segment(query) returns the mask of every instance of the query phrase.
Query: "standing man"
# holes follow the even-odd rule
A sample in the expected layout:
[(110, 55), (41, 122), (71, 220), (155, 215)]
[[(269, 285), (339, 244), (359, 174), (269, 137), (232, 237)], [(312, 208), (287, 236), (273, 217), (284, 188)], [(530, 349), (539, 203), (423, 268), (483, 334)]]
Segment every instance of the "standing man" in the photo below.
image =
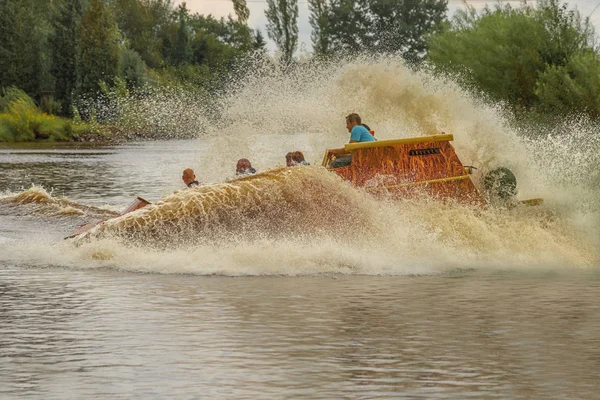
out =
[(188, 188), (199, 186), (199, 182), (197, 181), (193, 170), (189, 168), (188, 168), (183, 171), (182, 179)]

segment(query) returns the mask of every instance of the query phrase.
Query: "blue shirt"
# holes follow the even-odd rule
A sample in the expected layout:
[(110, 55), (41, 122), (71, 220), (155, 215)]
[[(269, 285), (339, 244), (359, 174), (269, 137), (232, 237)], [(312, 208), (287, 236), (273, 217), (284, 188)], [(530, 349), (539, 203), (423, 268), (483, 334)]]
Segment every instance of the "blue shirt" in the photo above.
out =
[(375, 137), (370, 133), (367, 129), (360, 125), (356, 125), (352, 128), (351, 132), (350, 141), (355, 140), (358, 142), (369, 142), (376, 141)]

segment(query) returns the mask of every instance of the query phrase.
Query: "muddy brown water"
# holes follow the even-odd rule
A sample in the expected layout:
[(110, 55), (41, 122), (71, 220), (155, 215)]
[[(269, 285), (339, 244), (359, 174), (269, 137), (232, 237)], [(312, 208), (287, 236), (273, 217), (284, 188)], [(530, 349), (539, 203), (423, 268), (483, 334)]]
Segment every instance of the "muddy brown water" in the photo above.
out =
[[(117, 212), (138, 194), (154, 202), (180, 188), (181, 165), (203, 169), (201, 161), (209, 152), (200, 141), (144, 142), (112, 147), (67, 146), (2, 148), (0, 152), (0, 191), (8, 197), (31, 190), (44, 199), (21, 204), (0, 202), (0, 399), (159, 398), (320, 398), (585, 399), (600, 398), (600, 274), (596, 263), (545, 262), (530, 268), (532, 253), (501, 256), (503, 248), (472, 249), (462, 254), (442, 233), (429, 233), (431, 253), (415, 259), (401, 246), (397, 253), (369, 252), (358, 243), (338, 245), (335, 239), (270, 241), (266, 239), (215, 247), (185, 248), (163, 253), (155, 249), (139, 249), (107, 241), (90, 247), (70, 248), (60, 239), (81, 221)], [(274, 158), (262, 160), (261, 169), (280, 162)], [(540, 243), (555, 237), (541, 230)]]

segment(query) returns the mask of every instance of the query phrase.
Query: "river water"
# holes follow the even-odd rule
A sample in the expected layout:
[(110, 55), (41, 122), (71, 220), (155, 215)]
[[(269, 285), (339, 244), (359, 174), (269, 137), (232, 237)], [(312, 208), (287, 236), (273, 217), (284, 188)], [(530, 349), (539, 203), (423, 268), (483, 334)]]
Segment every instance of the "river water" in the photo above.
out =
[[(524, 210), (506, 216), (433, 203), (402, 203), (402, 207), (369, 199), (312, 167), (303, 169), (298, 182), (312, 179), (310, 185), (285, 192), (285, 213), (268, 202), (282, 202), (268, 183), (256, 183), (269, 216), (284, 225), (284, 215), (319, 223), (311, 214), (315, 211), (301, 201), (317, 186), (331, 198), (335, 192), (344, 194), (338, 201), (364, 208), (355, 217), (366, 230), (342, 240), (324, 228), (310, 232), (279, 231), (275, 237), (251, 230), (253, 238), (236, 237), (157, 247), (104, 237), (77, 245), (61, 239), (85, 221), (111, 217), (139, 194), (153, 202), (182, 189), (180, 171), (189, 165), (197, 170), (200, 181), (226, 179), (232, 164), (208, 163), (210, 144), (197, 140), (136, 143), (118, 146), (57, 145), (4, 147), (0, 151), (0, 288), (0, 399), (160, 398), (463, 398), (582, 399), (600, 398), (600, 275), (596, 243), (576, 219), (555, 215), (553, 220)], [(184, 208), (155, 216), (157, 223), (187, 222), (189, 212)], [(318, 153), (300, 139), (285, 138), (280, 146), (309, 148), (310, 161), (318, 161)], [(323, 210), (319, 217), (332, 224), (344, 224), (336, 208)], [(261, 170), (284, 161), (280, 155), (269, 155), (254, 165)], [(219, 192), (227, 210), (245, 205), (226, 192)], [(255, 214), (238, 214), (245, 221), (262, 221)], [(193, 203), (185, 191), (171, 197)], [(212, 227), (209, 234), (216, 236), (222, 227)], [(391, 221), (382, 231), (376, 227)], [(206, 192), (197, 197), (207, 202)]]

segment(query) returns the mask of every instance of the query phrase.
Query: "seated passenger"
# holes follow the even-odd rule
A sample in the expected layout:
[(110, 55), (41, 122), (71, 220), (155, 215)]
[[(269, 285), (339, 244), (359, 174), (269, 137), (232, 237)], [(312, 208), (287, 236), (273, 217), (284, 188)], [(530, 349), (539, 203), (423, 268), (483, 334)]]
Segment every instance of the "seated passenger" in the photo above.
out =
[(371, 142), (376, 140), (372, 134), (362, 124), (360, 116), (355, 113), (351, 113), (346, 118), (346, 126), (348, 130), (351, 134), (349, 143)]
[(189, 189), (190, 188), (198, 186), (199, 186), (199, 182), (197, 181), (193, 170), (189, 168), (188, 168), (183, 171), (182, 179)]
[(236, 170), (236, 175), (240, 175), (255, 174), (256, 170), (252, 167), (251, 163), (248, 159), (242, 158), (244, 159), (240, 159), (237, 161)]
[[(376, 140), (373, 134), (367, 129), (368, 127), (363, 126), (360, 116), (353, 112), (346, 117), (346, 129), (351, 133), (349, 143), (372, 142)], [(330, 163), (330, 168), (338, 168), (350, 165), (352, 161), (352, 156), (342, 156), (337, 158)]]
[(294, 151), (296, 152), (291, 152), (287, 153), (286, 157), (286, 166), (291, 167), (289, 166), (304, 165), (310, 165), (307, 161), (306, 163), (303, 153), (299, 151)]

